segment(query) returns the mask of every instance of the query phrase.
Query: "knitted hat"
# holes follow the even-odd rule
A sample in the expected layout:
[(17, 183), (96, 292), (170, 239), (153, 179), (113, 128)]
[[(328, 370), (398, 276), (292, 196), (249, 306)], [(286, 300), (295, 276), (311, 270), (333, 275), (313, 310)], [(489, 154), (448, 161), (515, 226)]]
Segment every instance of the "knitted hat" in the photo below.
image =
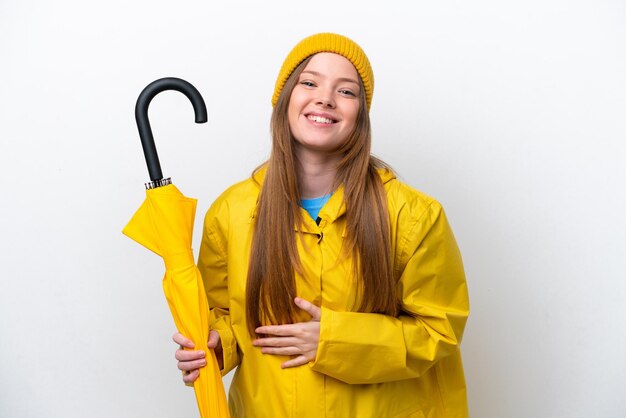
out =
[(275, 106), (281, 93), (286, 81), (298, 65), (307, 58), (319, 52), (330, 52), (338, 54), (346, 58), (354, 65), (362, 80), (365, 91), (366, 100), (368, 111), (370, 107), (373, 95), (374, 81), (372, 69), (369, 61), (363, 50), (353, 41), (344, 36), (332, 33), (320, 33), (308, 37), (299, 42), (291, 51), (283, 63), (276, 81), (274, 93), (272, 99), (272, 106)]

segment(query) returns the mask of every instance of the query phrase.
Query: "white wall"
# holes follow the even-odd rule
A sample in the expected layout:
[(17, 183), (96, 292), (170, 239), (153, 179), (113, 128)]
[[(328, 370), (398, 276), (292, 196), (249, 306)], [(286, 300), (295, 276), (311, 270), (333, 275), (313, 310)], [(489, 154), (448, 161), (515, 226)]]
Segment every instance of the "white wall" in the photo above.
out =
[(197, 416), (192, 390), (182, 385), (173, 357), (173, 323), (161, 290), (162, 264), (158, 258), (122, 235), (120, 231), (144, 197), (143, 183), (148, 178), (132, 111), (142, 87), (162, 76), (177, 76), (192, 82), (204, 95), (209, 111), (209, 124), (195, 126), (190, 105), (179, 92), (162, 93), (152, 103), (150, 115), (163, 169), (186, 194), (200, 199), (193, 246), (198, 249), (202, 214), (222, 189), (245, 176), (267, 156), (270, 101), (275, 76), (286, 53), (300, 38), (318, 31), (336, 31), (352, 37), (366, 49), (377, 75), (372, 111), (375, 151), (397, 169), (405, 181), (439, 199), (446, 208), (465, 258), (473, 309), (463, 346), (471, 412), (474, 418), (578, 417), (622, 417), (626, 412), (623, 390), (626, 385), (626, 245), (626, 195), (626, 3), (617, 0), (475, 1), (410, 2), (320, 1), (315, 3), (279, 2), (110, 1), (97, 3), (74, 0), (0, 2), (0, 167), (3, 177), (0, 225), (0, 417), (152, 417)]

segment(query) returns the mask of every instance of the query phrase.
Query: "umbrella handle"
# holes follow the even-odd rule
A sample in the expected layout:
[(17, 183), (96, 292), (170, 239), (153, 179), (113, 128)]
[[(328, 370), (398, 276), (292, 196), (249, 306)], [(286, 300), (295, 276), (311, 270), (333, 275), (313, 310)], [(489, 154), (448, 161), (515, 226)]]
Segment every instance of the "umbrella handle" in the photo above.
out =
[(157, 182), (163, 179), (162, 173), (150, 124), (148, 117), (148, 108), (151, 101), (158, 93), (167, 90), (175, 90), (185, 94), (192, 104), (195, 114), (195, 123), (205, 123), (207, 120), (207, 111), (205, 103), (200, 93), (193, 85), (186, 81), (179, 78), (169, 77), (156, 80), (145, 87), (138, 98), (135, 109), (135, 115), (144, 154), (148, 168), (150, 178), (153, 182)]

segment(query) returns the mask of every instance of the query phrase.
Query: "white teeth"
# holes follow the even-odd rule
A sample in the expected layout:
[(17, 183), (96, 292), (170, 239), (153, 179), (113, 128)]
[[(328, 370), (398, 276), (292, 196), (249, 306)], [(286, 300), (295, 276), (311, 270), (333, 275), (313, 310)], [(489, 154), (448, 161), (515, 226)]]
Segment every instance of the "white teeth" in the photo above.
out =
[(333, 120), (326, 118), (318, 116), (313, 115), (309, 115), (308, 118), (309, 120), (314, 121), (320, 123), (324, 123), (329, 124), (333, 123)]

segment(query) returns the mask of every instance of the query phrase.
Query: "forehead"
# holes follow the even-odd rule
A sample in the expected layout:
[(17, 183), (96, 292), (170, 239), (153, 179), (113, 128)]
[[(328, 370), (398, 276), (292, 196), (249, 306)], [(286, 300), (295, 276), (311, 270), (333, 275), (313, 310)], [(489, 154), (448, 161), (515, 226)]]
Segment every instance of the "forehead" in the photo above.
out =
[(330, 77), (351, 78), (358, 81), (358, 74), (356, 69), (352, 63), (346, 58), (338, 54), (326, 52), (314, 54), (304, 69), (304, 71), (311, 71)]

